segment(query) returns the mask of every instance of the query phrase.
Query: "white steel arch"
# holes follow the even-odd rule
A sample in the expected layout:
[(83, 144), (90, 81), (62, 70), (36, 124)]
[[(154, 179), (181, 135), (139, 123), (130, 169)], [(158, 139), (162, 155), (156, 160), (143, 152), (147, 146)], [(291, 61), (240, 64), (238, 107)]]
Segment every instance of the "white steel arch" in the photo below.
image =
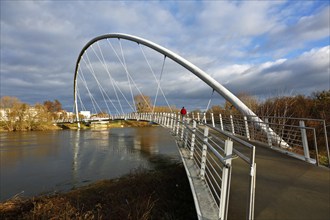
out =
[(205, 72), (193, 64), (177, 54), (169, 50), (168, 49), (148, 40), (136, 36), (120, 33), (111, 33), (96, 37), (88, 42), (83, 48), (80, 53), (77, 60), (75, 68), (74, 83), (74, 100), (75, 104), (76, 116), (77, 121), (79, 121), (78, 114), (77, 93), (76, 89), (78, 72), (80, 61), (85, 51), (94, 43), (100, 40), (110, 38), (114, 38), (123, 39), (135, 42), (146, 46), (153, 49), (171, 59), (185, 68), (202, 80), (208, 85), (216, 91), (223, 97), (233, 105), (238, 110), (244, 115), (249, 116), (254, 116), (250, 118), (258, 122), (262, 121), (260, 120), (252, 110), (251, 110), (239, 99), (227, 89)]

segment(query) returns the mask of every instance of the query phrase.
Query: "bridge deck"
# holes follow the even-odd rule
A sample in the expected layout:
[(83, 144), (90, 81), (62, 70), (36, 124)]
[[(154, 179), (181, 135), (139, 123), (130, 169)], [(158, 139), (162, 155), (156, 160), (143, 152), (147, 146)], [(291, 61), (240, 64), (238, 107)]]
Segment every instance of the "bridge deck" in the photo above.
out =
[[(330, 219), (330, 169), (316, 166), (275, 151), (260, 145), (256, 145), (256, 153), (257, 175), (256, 186), (255, 209), (255, 219), (265, 220), (276, 219), (300, 220), (303, 219)], [(246, 174), (249, 170), (244, 163), (239, 159), (233, 160), (232, 181), (230, 198), (228, 219), (245, 219), (246, 214), (245, 211), (247, 196), (248, 178)], [(240, 148), (240, 152), (245, 150), (237, 146), (234, 148)]]
[[(319, 167), (289, 156), (259, 144), (254, 143), (256, 146), (257, 177), (256, 184), (255, 209), (254, 216), (256, 220), (281, 220), (285, 219), (290, 220), (315, 219), (315, 220), (330, 219), (330, 169), (323, 167)], [(228, 219), (246, 219), (246, 210), (248, 197), (249, 177), (249, 166), (239, 158), (233, 160), (233, 164), (228, 215)], [(212, 198), (204, 187), (202, 182), (198, 177), (198, 172), (190, 159), (188, 159), (188, 151), (179, 147), (180, 153), (187, 172), (190, 183), (194, 188), (195, 200), (200, 204), (196, 206), (197, 212), (201, 215), (199, 219), (217, 219), (217, 209), (210, 200)], [(244, 153), (247, 149), (236, 145), (235, 148)]]

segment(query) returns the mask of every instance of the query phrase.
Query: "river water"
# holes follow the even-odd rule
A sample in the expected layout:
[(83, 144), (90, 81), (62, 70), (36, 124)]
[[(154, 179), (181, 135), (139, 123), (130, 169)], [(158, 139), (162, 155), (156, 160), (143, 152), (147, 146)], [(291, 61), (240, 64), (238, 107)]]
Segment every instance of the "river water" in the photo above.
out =
[(140, 168), (149, 169), (155, 169), (161, 161), (179, 161), (180, 157), (173, 137), (163, 127), (144, 127), (140, 128), (115, 128), (103, 130), (67, 130), (35, 132), (6, 132), (0, 133), (0, 202), (18, 194), (24, 196), (31, 196), (62, 191), (66, 191), (79, 186), (85, 185), (97, 180), (116, 178)]

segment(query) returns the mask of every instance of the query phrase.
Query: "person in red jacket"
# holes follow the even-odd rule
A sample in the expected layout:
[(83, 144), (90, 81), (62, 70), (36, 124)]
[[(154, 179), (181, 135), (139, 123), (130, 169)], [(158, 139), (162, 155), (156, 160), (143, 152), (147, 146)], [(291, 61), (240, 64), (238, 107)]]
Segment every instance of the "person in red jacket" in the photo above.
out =
[(183, 107), (182, 108), (180, 112), (181, 116), (184, 117), (187, 113), (186, 109)]

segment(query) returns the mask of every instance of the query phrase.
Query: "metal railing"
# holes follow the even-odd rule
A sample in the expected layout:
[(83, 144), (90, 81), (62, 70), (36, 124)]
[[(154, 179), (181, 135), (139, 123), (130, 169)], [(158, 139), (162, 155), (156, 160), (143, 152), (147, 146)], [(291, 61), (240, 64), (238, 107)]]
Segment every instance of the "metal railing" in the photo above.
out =
[[(254, 219), (254, 209), (256, 176), (255, 147), (254, 145), (243, 140), (256, 141), (263, 143), (273, 149), (292, 153), (290, 155), (307, 161), (311, 163), (320, 164), (318, 137), (323, 136), (323, 151), (325, 150), (327, 154), (328, 166), (330, 166), (329, 161), (329, 150), (327, 134), (327, 126), (325, 120), (295, 118), (263, 117), (262, 121), (252, 120), (251, 118), (256, 116), (242, 116), (226, 114), (221, 114), (217, 115), (204, 113), (195, 115), (191, 114), (182, 119), (180, 114), (170, 113), (130, 113), (130, 114), (110, 116), (109, 120), (118, 119), (125, 119), (143, 120), (155, 122), (169, 129), (178, 141), (181, 148), (189, 151), (189, 159), (193, 161), (195, 166), (199, 173), (199, 178), (205, 182), (205, 186), (209, 191), (212, 198), (218, 209), (218, 219), (227, 219), (232, 170), (234, 169), (232, 161), (235, 158), (240, 158), (249, 168), (249, 181), (247, 209), (246, 219)], [(241, 151), (242, 146), (245, 150)]]
[[(195, 167), (199, 173), (199, 178), (205, 182), (205, 185), (208, 189), (212, 198), (218, 209), (218, 219), (227, 219), (231, 180), (232, 164), (232, 159), (238, 157), (242, 159), (249, 168), (249, 181), (247, 209), (247, 214), (246, 219), (254, 219), (254, 213), (255, 190), (256, 174), (255, 151), (255, 146), (233, 135), (218, 128), (205, 124), (206, 118), (201, 118), (202, 122), (188, 117), (182, 119), (179, 114), (167, 113), (144, 113), (139, 115), (133, 114), (129, 115), (125, 118), (153, 121), (167, 128), (169, 128), (180, 144), (180, 146), (189, 152), (189, 159), (194, 161)], [(242, 146), (249, 150), (250, 154), (246, 155), (235, 148), (236, 144)]]
[(233, 115), (227, 112), (216, 115), (212, 113), (208, 114), (191, 114), (190, 118), (201, 118), (209, 124), (220, 129), (220, 130), (232, 133), (234, 135), (244, 138), (249, 141), (255, 141), (263, 143), (271, 148), (288, 154), (299, 159), (301, 159), (319, 166), (320, 164), (320, 155), (327, 158), (322, 160), (322, 165), (330, 167), (330, 158), (326, 120), (302, 118), (296, 118), (274, 117), (270, 116), (261, 118), (261, 121), (253, 120), (254, 116)]

